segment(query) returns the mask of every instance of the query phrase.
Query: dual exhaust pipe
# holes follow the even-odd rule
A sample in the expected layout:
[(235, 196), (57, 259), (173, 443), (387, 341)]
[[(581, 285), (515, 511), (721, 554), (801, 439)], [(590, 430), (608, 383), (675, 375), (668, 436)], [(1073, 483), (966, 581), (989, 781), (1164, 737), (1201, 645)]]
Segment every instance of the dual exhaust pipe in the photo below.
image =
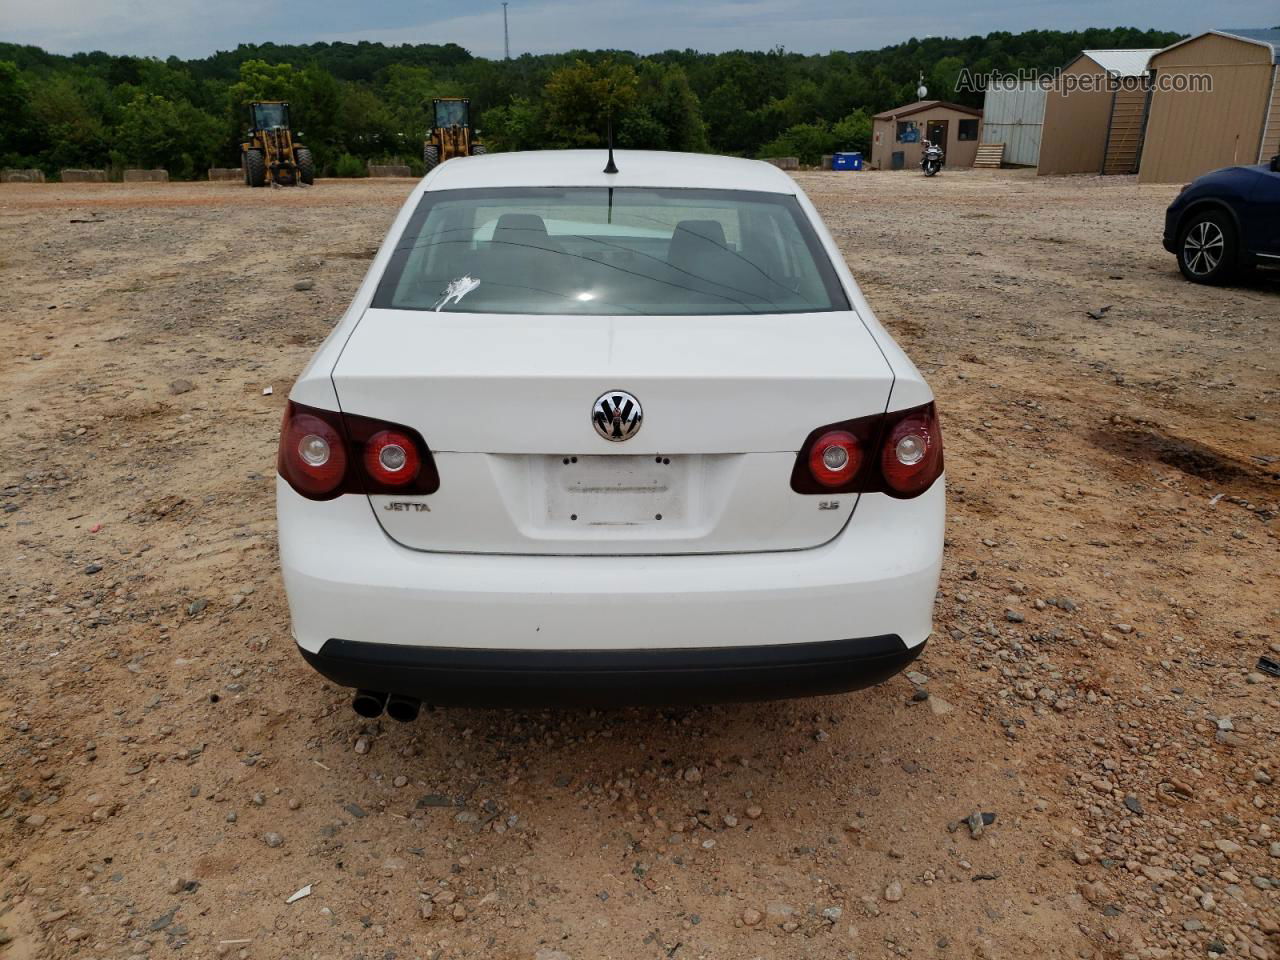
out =
[(421, 706), (421, 701), (416, 698), (361, 689), (357, 691), (353, 697), (352, 706), (356, 713), (365, 718), (377, 718), (384, 712), (393, 719), (402, 723), (408, 723), (417, 719)]

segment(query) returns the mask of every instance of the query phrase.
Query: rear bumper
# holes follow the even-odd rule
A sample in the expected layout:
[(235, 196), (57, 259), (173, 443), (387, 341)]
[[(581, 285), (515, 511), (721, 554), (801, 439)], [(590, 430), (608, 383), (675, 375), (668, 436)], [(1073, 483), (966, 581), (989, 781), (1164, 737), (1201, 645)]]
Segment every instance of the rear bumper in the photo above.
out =
[(942, 480), (913, 500), (894, 500), (882, 494), (863, 494), (846, 528), (825, 546), (791, 552), (686, 556), (527, 556), (417, 552), (394, 543), (381, 529), (366, 498), (347, 495), (324, 503), (303, 499), (281, 480), (277, 485), (280, 557), (295, 639), (309, 663), (338, 683), (446, 702), (452, 684), (466, 702), (485, 701), (489, 686), (518, 697), (532, 684), (555, 685), (554, 702), (576, 699), (570, 689), (593, 686), (617, 692), (610, 702), (650, 700), (642, 686), (656, 685), (653, 698), (748, 699), (830, 692), (876, 683), (911, 661), (929, 636), (942, 556), (945, 493)]
[(404, 646), (329, 639), (316, 654), (300, 647), (303, 657), (320, 673), (339, 685), (417, 697), (430, 704), (483, 706), (648, 705), (759, 700), (839, 693), (879, 683), (902, 670), (920, 654), (925, 644), (909, 648), (895, 635), (831, 641), (719, 648), (598, 651), (507, 650)]

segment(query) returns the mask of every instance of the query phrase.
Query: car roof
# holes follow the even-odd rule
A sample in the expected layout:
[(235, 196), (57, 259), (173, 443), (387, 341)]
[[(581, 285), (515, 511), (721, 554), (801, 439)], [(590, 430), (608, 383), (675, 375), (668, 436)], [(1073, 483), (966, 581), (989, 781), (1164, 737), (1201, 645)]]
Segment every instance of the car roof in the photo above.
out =
[(453, 159), (441, 164), (425, 181), (425, 190), (441, 190), (507, 187), (651, 187), (725, 189), (786, 194), (797, 194), (796, 183), (776, 166), (760, 161), (714, 155), (649, 151), (615, 150), (614, 155), (618, 173), (605, 175), (606, 149), (498, 153)]

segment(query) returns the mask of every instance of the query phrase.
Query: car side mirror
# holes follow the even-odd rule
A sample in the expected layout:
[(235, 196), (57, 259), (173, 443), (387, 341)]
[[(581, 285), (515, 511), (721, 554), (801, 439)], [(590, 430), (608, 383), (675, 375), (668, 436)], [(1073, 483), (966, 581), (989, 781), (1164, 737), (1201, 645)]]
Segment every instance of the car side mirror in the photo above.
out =
[(1273, 172), (1280, 172), (1280, 154), (1272, 157), (1270, 163), (1270, 170)]

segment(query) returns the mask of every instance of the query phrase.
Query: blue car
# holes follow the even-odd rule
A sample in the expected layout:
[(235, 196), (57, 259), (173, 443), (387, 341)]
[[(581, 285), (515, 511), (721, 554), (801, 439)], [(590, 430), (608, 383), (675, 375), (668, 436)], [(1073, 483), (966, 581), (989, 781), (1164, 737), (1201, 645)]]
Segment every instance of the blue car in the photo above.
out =
[(1221, 285), (1243, 270), (1258, 266), (1280, 266), (1280, 155), (1266, 164), (1228, 167), (1205, 174), (1186, 186), (1167, 209), (1163, 237), (1164, 248), (1176, 255), (1181, 272), (1190, 281)]

